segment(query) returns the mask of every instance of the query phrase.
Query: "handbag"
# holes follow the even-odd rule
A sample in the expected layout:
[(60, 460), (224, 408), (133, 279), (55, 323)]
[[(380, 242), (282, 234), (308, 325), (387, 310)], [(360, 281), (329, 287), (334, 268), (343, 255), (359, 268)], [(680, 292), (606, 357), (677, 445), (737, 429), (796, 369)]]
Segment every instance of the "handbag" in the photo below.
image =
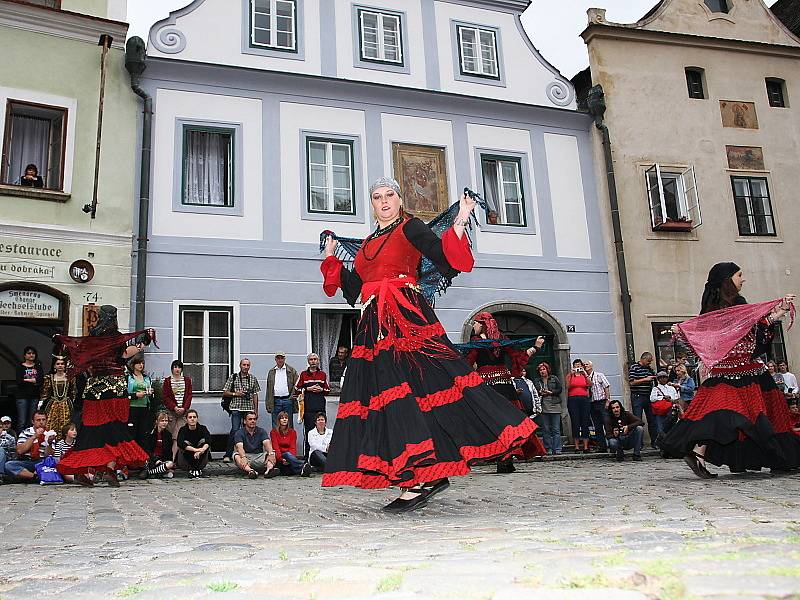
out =
[[(229, 414), (231, 414), (230, 406), (232, 397), (227, 397), (223, 395), (221, 399), (221, 406), (223, 410)], [(234, 373), (231, 385), (232, 389), (235, 382), (237, 374)]]
[(48, 456), (43, 460), (35, 465), (35, 471), (39, 478), (40, 485), (57, 484), (64, 483), (64, 480), (58, 472), (56, 467), (57, 463), (53, 456)]

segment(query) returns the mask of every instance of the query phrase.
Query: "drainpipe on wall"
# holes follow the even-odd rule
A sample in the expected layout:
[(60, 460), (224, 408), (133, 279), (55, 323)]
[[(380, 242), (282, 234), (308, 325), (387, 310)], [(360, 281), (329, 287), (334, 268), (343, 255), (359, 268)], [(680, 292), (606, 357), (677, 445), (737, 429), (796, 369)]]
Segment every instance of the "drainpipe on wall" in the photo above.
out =
[(130, 75), (132, 91), (143, 99), (142, 143), (140, 167), (140, 189), (137, 246), (137, 270), (135, 308), (135, 329), (139, 330), (145, 328), (145, 311), (146, 289), (149, 216), (152, 126), (152, 97), (139, 85), (141, 76), (146, 67), (146, 47), (144, 41), (139, 37), (132, 37), (126, 42), (125, 66)]
[(609, 131), (603, 120), (606, 107), (604, 91), (601, 85), (594, 85), (588, 93), (588, 110), (594, 119), (595, 125), (601, 133), (602, 139), (613, 230), (618, 276), (621, 293), (621, 301), (623, 317), (627, 364), (633, 364), (636, 360), (634, 346), (634, 339), (631, 312), (631, 298), (628, 281), (619, 212), (618, 197)]

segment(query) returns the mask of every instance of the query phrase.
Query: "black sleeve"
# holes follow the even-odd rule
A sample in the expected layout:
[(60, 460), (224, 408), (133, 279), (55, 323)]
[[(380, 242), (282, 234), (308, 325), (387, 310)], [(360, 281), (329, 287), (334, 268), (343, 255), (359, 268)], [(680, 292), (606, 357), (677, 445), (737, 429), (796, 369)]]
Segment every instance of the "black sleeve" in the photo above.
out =
[(560, 380), (555, 376), (551, 376), (551, 384), (549, 384), (549, 388), (553, 395), (560, 395), (563, 390)]
[(775, 336), (775, 324), (767, 324), (763, 321), (756, 324), (756, 343), (753, 356), (760, 356), (769, 352), (773, 340)]
[(433, 262), (439, 272), (446, 278), (451, 279), (460, 273), (450, 265), (445, 256), (442, 245), (442, 240), (431, 230), (429, 226), (417, 218), (411, 218), (404, 226), (403, 231), (410, 243), (426, 257)]
[(188, 430), (188, 424), (181, 427), (178, 433), (177, 442), (179, 449), (185, 450), (188, 443), (186, 439), (186, 434)]
[(343, 295), (348, 303), (353, 307), (358, 302), (363, 282), (361, 278), (354, 268), (351, 270), (342, 265), (340, 275), (341, 287)]
[(173, 460), (172, 450), (173, 440), (171, 432), (166, 428), (162, 433), (162, 453), (160, 459), (163, 461), (169, 461)]
[(25, 369), (20, 362), (16, 366), (16, 381), (18, 386), (22, 386), (26, 384), (24, 381)]

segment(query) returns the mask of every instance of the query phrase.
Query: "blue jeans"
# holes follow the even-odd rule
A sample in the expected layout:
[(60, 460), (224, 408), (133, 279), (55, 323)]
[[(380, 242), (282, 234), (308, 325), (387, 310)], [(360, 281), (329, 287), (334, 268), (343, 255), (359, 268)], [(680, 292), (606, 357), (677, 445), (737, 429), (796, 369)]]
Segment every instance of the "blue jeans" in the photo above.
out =
[(238, 410), (233, 410), (230, 415), (231, 419), (231, 429), (229, 435), (225, 456), (232, 457), (234, 449), (234, 437), (237, 431), (242, 428), (244, 417), (246, 413)]
[(641, 452), (643, 436), (643, 426), (637, 426), (629, 433), (625, 435), (621, 435), (617, 438), (612, 438), (608, 439), (608, 443), (609, 451), (613, 453), (623, 453), (623, 450), (632, 448), (634, 456), (640, 456)]
[(582, 439), (588, 440), (590, 437), (589, 429), (590, 425), (590, 396), (570, 396), (568, 399), (568, 411), (570, 416), (572, 435), (575, 440)]
[(605, 401), (591, 401), (591, 418), (594, 428), (596, 438), (597, 437), (599, 449), (604, 452), (607, 450), (607, 444), (605, 435), (604, 422), (606, 412), (605, 405)]
[(644, 394), (632, 393), (631, 398), (632, 413), (638, 418), (642, 419), (643, 412), (646, 418), (648, 431), (650, 436), (650, 444), (654, 447), (658, 432), (655, 415), (653, 413), (649, 394)]
[(5, 448), (0, 447), (0, 476), (3, 476), (5, 473), (5, 466), (7, 459), (7, 452)]
[(22, 470), (26, 470), (34, 474), (36, 473), (35, 466), (38, 461), (30, 460), (13, 460), (5, 463), (5, 473), (16, 478)]
[(17, 420), (17, 431), (20, 432), (31, 425), (34, 412), (36, 411), (39, 402), (38, 398), (16, 398)]
[(560, 454), (562, 451), (561, 428), (561, 413), (543, 413), (538, 416), (541, 418), (543, 433), (543, 442), (548, 453), (553, 453)]
[(274, 401), (274, 408), (271, 414), (273, 428), (277, 428), (278, 424), (277, 421), (278, 414), (285, 411), (289, 416), (291, 426), (293, 413), (293, 401), (291, 397), (283, 399), (275, 398)]
[(281, 458), (287, 460), (289, 464), (278, 463), (279, 471), (280, 469), (282, 475), (296, 475), (300, 474), (304, 463), (296, 457), (291, 452), (284, 452)]
[(668, 415), (658, 416), (660, 415), (654, 415), (654, 419), (656, 426), (657, 431), (657, 435), (664, 432), (664, 423)]

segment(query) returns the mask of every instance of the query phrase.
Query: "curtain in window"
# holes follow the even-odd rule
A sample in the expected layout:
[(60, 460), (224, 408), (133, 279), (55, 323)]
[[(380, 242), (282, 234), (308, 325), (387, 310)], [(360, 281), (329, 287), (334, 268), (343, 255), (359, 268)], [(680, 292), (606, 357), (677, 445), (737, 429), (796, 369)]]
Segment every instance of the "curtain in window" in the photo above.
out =
[[(35, 164), (41, 176), (46, 177), (48, 166), (48, 155), (50, 132), (50, 121), (46, 119), (23, 115), (11, 115), (11, 136), (8, 162), (8, 169), (5, 183), (18, 184), (27, 164)], [(49, 182), (45, 178), (45, 186), (49, 186)]]
[(499, 208), (500, 199), (499, 194), (499, 183), (497, 175), (497, 162), (484, 160), (482, 164), (484, 183), (484, 197), (490, 209), (498, 213), (498, 217), (501, 214)]
[(220, 133), (204, 131), (190, 130), (185, 132), (186, 138), (186, 177), (184, 195), (184, 202), (191, 204), (222, 206), (228, 206), (226, 174), (228, 159), (229, 135)]
[(311, 325), (312, 329), (312, 349), (320, 356), (320, 368), (327, 373), (330, 360), (336, 351), (344, 315), (340, 313), (329, 313), (313, 312)]

